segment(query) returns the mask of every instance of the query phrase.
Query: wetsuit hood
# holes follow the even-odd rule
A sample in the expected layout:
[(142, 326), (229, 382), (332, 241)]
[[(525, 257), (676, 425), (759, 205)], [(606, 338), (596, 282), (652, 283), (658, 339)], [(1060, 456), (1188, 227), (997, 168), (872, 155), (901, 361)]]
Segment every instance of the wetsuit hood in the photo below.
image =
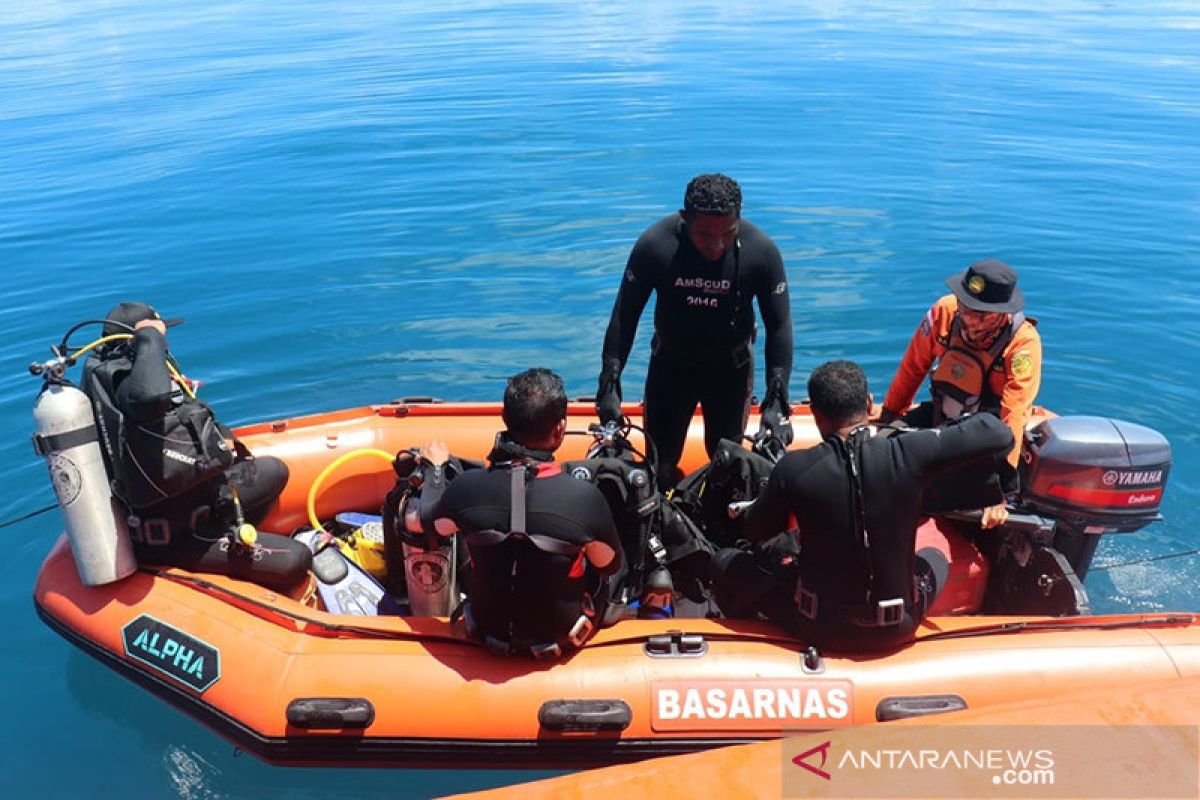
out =
[(543, 463), (554, 461), (554, 453), (551, 451), (528, 448), (512, 439), (507, 431), (501, 431), (497, 436), (493, 448), (487, 456), (487, 461), (492, 464), (521, 461), (531, 461)]

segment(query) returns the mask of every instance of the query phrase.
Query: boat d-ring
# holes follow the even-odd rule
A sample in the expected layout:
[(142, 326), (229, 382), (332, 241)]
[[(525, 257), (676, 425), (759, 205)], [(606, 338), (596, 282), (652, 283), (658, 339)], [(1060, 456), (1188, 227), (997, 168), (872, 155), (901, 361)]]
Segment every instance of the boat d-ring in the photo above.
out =
[(818, 649), (814, 646), (809, 646), (801, 655), (801, 665), (805, 674), (822, 674), (825, 670), (825, 663)]

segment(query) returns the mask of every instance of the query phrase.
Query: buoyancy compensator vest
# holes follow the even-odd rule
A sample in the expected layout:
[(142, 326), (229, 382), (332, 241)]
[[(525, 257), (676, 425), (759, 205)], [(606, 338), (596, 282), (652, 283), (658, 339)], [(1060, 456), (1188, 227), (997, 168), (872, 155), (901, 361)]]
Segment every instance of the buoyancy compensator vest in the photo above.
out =
[(626, 601), (641, 594), (645, 578), (659, 567), (668, 567), (675, 590), (698, 602), (704, 600), (704, 587), (708, 574), (708, 563), (714, 551), (713, 545), (706, 539), (692, 516), (672, 499), (663, 497), (646, 465), (631, 458), (629, 452), (617, 455), (610, 450), (605, 455), (562, 463), (563, 471), (575, 478), (593, 483), (605, 497), (617, 527), (622, 547), (628, 558), (630, 569), (623, 584), (622, 599)]
[[(652, 520), (659, 508), (661, 498), (645, 466), (626, 457), (614, 455), (605, 455), (589, 458), (562, 462), (562, 471), (574, 478), (592, 483), (604, 496), (614, 520), (622, 548), (628, 554), (632, 563), (638, 547), (646, 533), (654, 534)], [(661, 544), (648, 544), (650, 549), (658, 552), (660, 559), (665, 557)]]
[(235, 460), (235, 453), (227, 441), (230, 432), (218, 423), (208, 405), (176, 388), (171, 397), (171, 406), (161, 418), (139, 423), (122, 412), (116, 401), (116, 386), (132, 370), (133, 362), (126, 354), (118, 353), (105, 358), (94, 356), (85, 365), (83, 386), (92, 403), (114, 495), (131, 509), (144, 508), (180, 495), (204, 482), (219, 477)]
[(731, 519), (727, 509), (730, 502), (753, 501), (764, 490), (774, 465), (769, 459), (730, 440), (720, 440), (709, 463), (682, 479), (671, 494), (678, 508), (697, 523), (707, 538), (720, 547), (731, 547), (743, 537), (741, 516)]
[(942, 342), (946, 349), (940, 358), (931, 378), (931, 387), (933, 398), (933, 421), (935, 425), (963, 414), (984, 410), (999, 415), (1000, 399), (990, 387), (989, 372), (1004, 369), (1003, 358), (1005, 350), (1026, 318), (1022, 312), (1011, 314), (1010, 321), (987, 350), (980, 351), (967, 346), (963, 339), (961, 318), (956, 314), (946, 339)]
[(497, 651), (551, 659), (580, 646), (597, 630), (604, 609), (597, 609), (595, 598), (599, 584), (599, 574), (589, 568), (581, 545), (527, 530), (526, 507), (529, 482), (560, 473), (556, 465), (516, 461), (493, 466), (493, 470), (508, 471), (511, 494), (508, 530), (495, 529), (465, 532), (464, 536), (472, 563), (466, 613), (469, 632)]

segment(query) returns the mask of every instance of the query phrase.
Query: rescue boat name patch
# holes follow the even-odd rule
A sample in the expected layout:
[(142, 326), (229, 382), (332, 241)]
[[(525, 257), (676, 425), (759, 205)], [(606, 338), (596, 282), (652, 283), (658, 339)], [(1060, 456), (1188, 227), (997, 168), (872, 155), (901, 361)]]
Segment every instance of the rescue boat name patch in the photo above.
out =
[(652, 681), (652, 728), (657, 731), (706, 730), (778, 730), (786, 728), (809, 727), (830, 728), (852, 722), (853, 684), (847, 680), (787, 679), (771, 680)]
[(141, 615), (122, 628), (122, 637), (126, 655), (177, 681), (202, 694), (220, 678), (220, 655), (216, 648), (167, 624), (148, 615)]

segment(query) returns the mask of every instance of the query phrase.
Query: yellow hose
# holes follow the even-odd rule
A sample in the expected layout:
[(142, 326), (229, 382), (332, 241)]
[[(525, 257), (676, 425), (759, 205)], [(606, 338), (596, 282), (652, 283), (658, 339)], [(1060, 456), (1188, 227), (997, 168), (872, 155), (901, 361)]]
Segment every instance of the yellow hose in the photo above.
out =
[[(111, 334), (97, 339), (86, 345), (72, 355), (76, 361), (84, 354), (98, 346), (105, 343), (115, 341), (128, 340), (133, 338), (133, 334)], [(166, 366), (177, 384), (190, 398), (195, 400), (196, 396), (188, 381), (182, 375), (172, 362), (168, 360)]]
[(306, 508), (308, 519), (314, 530), (326, 535), (330, 535), (322, 526), (316, 514), (315, 503), (318, 492), (324, 481), (330, 474), (344, 463), (354, 458), (365, 455), (371, 455), (385, 460), (390, 464), (394, 461), (395, 455), (376, 448), (364, 448), (345, 453), (326, 466), (318, 475), (313, 482), (307, 495)]
[(169, 359), (166, 364), (169, 371), (172, 375), (177, 385), (192, 399), (196, 399), (196, 396), (189, 382), (178, 370)]
[(105, 343), (113, 341), (127, 340), (133, 338), (132, 334), (111, 334), (97, 339), (91, 342), (73, 354), (72, 358), (78, 360), (79, 357), (98, 346)]

